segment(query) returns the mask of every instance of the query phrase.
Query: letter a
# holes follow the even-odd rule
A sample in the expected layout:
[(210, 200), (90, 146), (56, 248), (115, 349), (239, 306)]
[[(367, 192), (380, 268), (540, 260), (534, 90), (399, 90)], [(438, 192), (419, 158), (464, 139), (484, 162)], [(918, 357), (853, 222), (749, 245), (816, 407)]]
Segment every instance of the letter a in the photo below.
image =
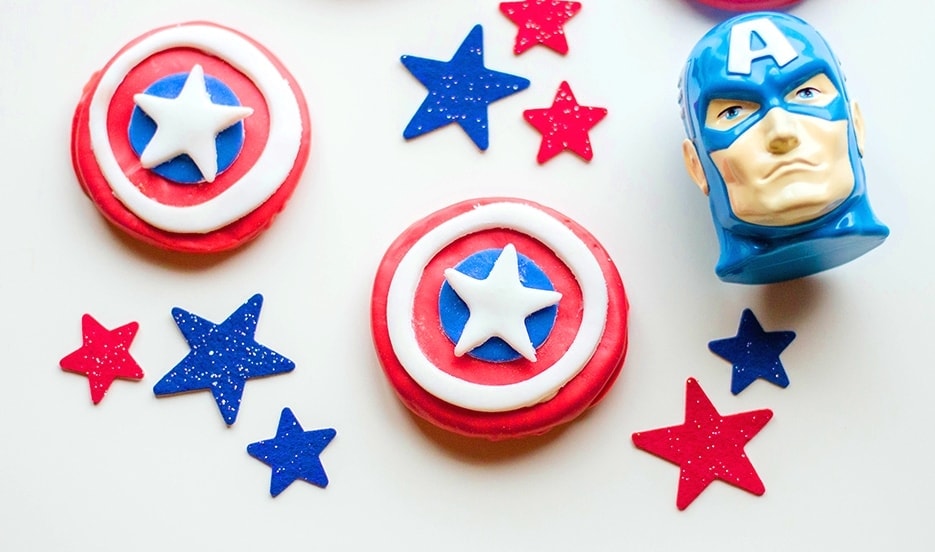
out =
[[(738, 74), (750, 74), (752, 62), (757, 59), (771, 57), (781, 68), (798, 57), (792, 45), (772, 21), (766, 18), (761, 18), (736, 24), (731, 28), (728, 58), (728, 72)], [(750, 49), (754, 32), (765, 46), (755, 50)]]

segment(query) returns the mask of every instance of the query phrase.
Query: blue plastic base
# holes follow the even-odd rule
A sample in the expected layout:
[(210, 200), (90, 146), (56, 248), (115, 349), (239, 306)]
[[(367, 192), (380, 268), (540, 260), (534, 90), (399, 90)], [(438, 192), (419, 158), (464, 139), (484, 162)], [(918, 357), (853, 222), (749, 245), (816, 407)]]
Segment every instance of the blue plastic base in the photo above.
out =
[(737, 261), (729, 265), (719, 263), (715, 272), (721, 280), (732, 283), (751, 284), (767, 284), (800, 278), (839, 266), (859, 257), (883, 243), (890, 231), (883, 225), (870, 228), (865, 233), (840, 236), (826, 236), (789, 242), (771, 243), (754, 240), (742, 240), (738, 245), (747, 252)]

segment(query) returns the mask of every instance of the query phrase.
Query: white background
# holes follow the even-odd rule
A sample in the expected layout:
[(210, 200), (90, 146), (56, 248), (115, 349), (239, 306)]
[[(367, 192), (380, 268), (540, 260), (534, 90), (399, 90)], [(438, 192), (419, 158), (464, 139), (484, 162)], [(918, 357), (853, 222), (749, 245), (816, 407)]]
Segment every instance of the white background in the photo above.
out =
[[(712, 273), (718, 250), (706, 201), (683, 172), (676, 84), (685, 57), (697, 39), (723, 16), (682, 0), (589, 0), (566, 28), (571, 52), (564, 58), (543, 47), (513, 56), (514, 25), (498, 12), (495, 0), (292, 0), (0, 1), (0, 236), (0, 443), (0, 549), (7, 550), (582, 550), (772, 550), (923, 549), (931, 546), (933, 475), (932, 297), (932, 60), (935, 4), (920, 0), (807, 0), (791, 10), (824, 33), (845, 65), (852, 97), (861, 103), (868, 130), (865, 161), (871, 204), (893, 233), (882, 247), (848, 265), (806, 280), (750, 288), (722, 283)], [(567, 427), (540, 438), (497, 444), (460, 439), (418, 421), (398, 402), (380, 370), (368, 333), (371, 277), (386, 247), (410, 223), (453, 202), (489, 195), (517, 196), (540, 202), (575, 218), (603, 243), (619, 267), (631, 302), (630, 349), (622, 376), (602, 404)], [(269, 231), (231, 255), (196, 257), (153, 251), (110, 227), (80, 191), (70, 165), (69, 136), (72, 115), (85, 81), (128, 41), (154, 27), (200, 18), (242, 30), (267, 46), (289, 67), (306, 93), (313, 123), (311, 159), (293, 198)], [(761, 498), (716, 481), (683, 513), (674, 507), (679, 468), (632, 446), (632, 432), (682, 423), (685, 380), (696, 376), (722, 414), (770, 407), (776, 416), (746, 448), (768, 491)], [(236, 425), (226, 428), (208, 391), (155, 399), (151, 388), (188, 350), (169, 313), (176, 305), (219, 323), (256, 291), (266, 296), (256, 338), (297, 363), (294, 373), (248, 382)], [(426, 91), (398, 61), (403, 53), (447, 60), (476, 23), (484, 24), (486, 66), (530, 78), (531, 88), (490, 106), (490, 150), (482, 153), (454, 126), (405, 142), (401, 134)], [(332, 483), (325, 490), (298, 481), (274, 500), (268, 493), (270, 469), (245, 453), (246, 444), (273, 436), (282, 407), (290, 406), (306, 429), (334, 427), (339, 433), (321, 457)], [(109, 328), (137, 320), (141, 327), (131, 350), (147, 375), (142, 382), (116, 381), (100, 405), (91, 405), (86, 378), (61, 371), (57, 361), (81, 344), (80, 317), (87, 311)], [(730, 394), (730, 365), (707, 350), (708, 340), (733, 336), (743, 307), (752, 307), (767, 330), (794, 330), (799, 336), (781, 356), (792, 383), (786, 390), (759, 380), (737, 397)], [(524, 109), (549, 106), (560, 82), (567, 79), (581, 104), (607, 107), (609, 114), (591, 133), (595, 156), (589, 165), (568, 152), (540, 167), (534, 160), (541, 136), (520, 116)]]

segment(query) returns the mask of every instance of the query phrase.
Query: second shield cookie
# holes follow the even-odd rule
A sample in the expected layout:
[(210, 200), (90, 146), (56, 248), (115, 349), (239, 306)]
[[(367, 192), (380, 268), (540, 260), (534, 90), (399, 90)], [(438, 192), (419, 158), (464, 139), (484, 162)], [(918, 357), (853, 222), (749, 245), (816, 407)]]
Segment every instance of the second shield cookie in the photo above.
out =
[(485, 198), (459, 203), (438, 211), (409, 227), (389, 248), (378, 269), (372, 297), (372, 330), (377, 353), (386, 375), (403, 402), (416, 414), (447, 430), (469, 436), (496, 440), (541, 434), (580, 415), (604, 396), (621, 370), (627, 347), (627, 299), (621, 279), (606, 251), (584, 228), (554, 210), (521, 199)]

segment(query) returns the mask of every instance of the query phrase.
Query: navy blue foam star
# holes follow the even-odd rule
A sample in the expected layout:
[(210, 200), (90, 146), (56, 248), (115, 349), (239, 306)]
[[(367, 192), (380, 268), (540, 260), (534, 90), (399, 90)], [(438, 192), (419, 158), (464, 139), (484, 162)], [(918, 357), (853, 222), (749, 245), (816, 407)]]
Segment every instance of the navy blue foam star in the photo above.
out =
[(210, 389), (226, 423), (230, 425), (235, 422), (245, 385), (247, 379), (293, 371), (295, 364), (290, 360), (255, 341), (255, 332), (263, 298), (257, 293), (220, 324), (215, 324), (180, 308), (174, 308), (172, 312), (175, 322), (190, 346), (189, 354), (154, 386), (154, 394), (158, 396), (205, 389)]
[(275, 497), (298, 478), (323, 488), (328, 485), (328, 478), (321, 463), (319, 456), (337, 433), (333, 428), (305, 431), (289, 408), (283, 408), (276, 436), (274, 438), (253, 443), (247, 446), (248, 454), (270, 466), (272, 470), (270, 489), (270, 494)]
[(487, 106), (491, 103), (527, 88), (530, 83), (527, 79), (509, 74), (490, 70), (484, 66), (482, 25), (476, 25), (464, 40), (451, 60), (447, 62), (406, 55), (401, 57), (401, 62), (428, 90), (428, 95), (404, 131), (403, 138), (410, 139), (456, 122), (482, 151), (488, 148), (488, 123)]
[(779, 358), (780, 353), (794, 340), (796, 334), (792, 331), (779, 331), (765, 332), (750, 309), (745, 309), (742, 314), (738, 332), (736, 337), (711, 341), (708, 345), (710, 350), (733, 364), (731, 391), (735, 396), (757, 379), (761, 378), (783, 388), (789, 386), (789, 379)]

